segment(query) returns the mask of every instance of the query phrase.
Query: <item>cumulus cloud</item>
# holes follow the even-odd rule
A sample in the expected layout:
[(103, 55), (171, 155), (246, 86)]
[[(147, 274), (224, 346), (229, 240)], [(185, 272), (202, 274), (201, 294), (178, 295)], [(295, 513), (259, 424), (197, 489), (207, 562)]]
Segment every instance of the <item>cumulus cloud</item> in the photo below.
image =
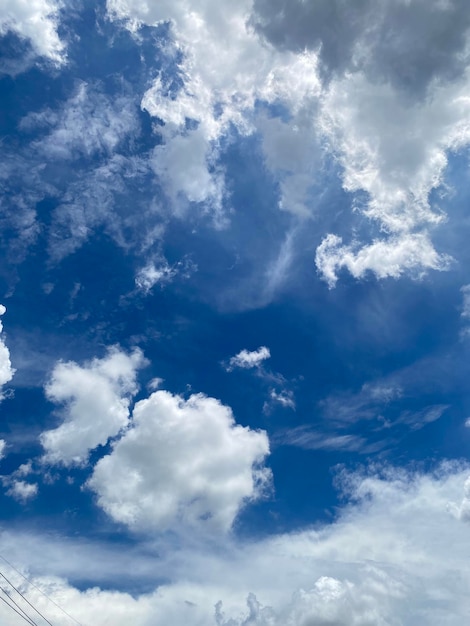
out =
[[(110, 619), (118, 626), (130, 623), (141, 626), (151, 623), (156, 626), (196, 624), (202, 626), (283, 626), (287, 624), (357, 626), (411, 626), (415, 624), (461, 626), (469, 611), (468, 587), (470, 580), (467, 564), (469, 559), (467, 509), (469, 468), (461, 463), (445, 463), (431, 473), (409, 472), (389, 467), (372, 467), (367, 471), (339, 474), (336, 482), (349, 503), (340, 506), (336, 520), (312, 528), (247, 542), (224, 540), (224, 550), (211, 550), (205, 543), (200, 550), (188, 548), (182, 552), (162, 549), (153, 566), (157, 576), (166, 580), (156, 591), (134, 596), (121, 592), (94, 588), (80, 592), (64, 581), (50, 576), (35, 577), (34, 582), (82, 623), (106, 624)], [(106, 568), (121, 586), (123, 574), (130, 570), (126, 554), (120, 549), (114, 555), (90, 545), (75, 544), (71, 539), (55, 547), (56, 538), (31, 536), (16, 531), (2, 534), (3, 554), (34, 564), (36, 571), (72, 569), (71, 560), (78, 559), (82, 571)], [(31, 588), (28, 597), (52, 618), (61, 619), (59, 611)], [(134, 570), (141, 568), (143, 555), (133, 554)], [(51, 556), (45, 563), (44, 552)]]
[[(299, 55), (281, 52), (263, 45), (258, 36), (247, 24), (251, 9), (251, 0), (236, 3), (194, 2), (190, 8), (182, 1), (155, 4), (146, 1), (108, 0), (107, 9), (112, 19), (123, 21), (131, 30), (137, 31), (141, 24), (156, 24), (167, 21), (171, 22), (176, 54), (182, 54), (179, 72), (182, 85), (174, 96), (162, 76), (158, 76), (142, 100), (142, 107), (165, 124), (159, 130), (165, 142), (155, 150), (155, 167), (178, 214), (184, 207), (184, 202), (201, 203), (215, 216), (217, 225), (224, 225), (228, 195), (219, 158), (221, 143), (235, 129), (242, 137), (271, 124), (261, 115), (259, 127), (254, 118), (256, 100), (268, 103), (285, 102), (293, 118), (287, 123), (277, 122), (278, 139), (289, 136), (296, 164), (302, 160), (300, 173), (282, 157), (280, 142), (267, 140), (264, 144), (268, 165), (282, 181), (280, 205), (295, 214), (307, 214), (306, 193), (309, 186), (308, 175), (315, 167), (301, 156), (308, 153), (308, 159), (316, 152), (306, 145), (304, 134), (306, 130), (312, 137), (316, 134), (305, 128), (305, 104), (318, 95), (319, 89), (314, 54)], [(180, 167), (181, 158), (186, 166)]]
[(262, 465), (270, 450), (266, 433), (237, 425), (230, 409), (215, 399), (200, 394), (192, 396), (187, 400), (163, 390), (154, 392), (150, 397), (137, 403), (133, 412), (132, 425), (113, 446), (112, 452), (98, 461), (87, 484), (97, 495), (97, 502), (113, 519), (137, 530), (176, 530), (180, 527), (187, 528), (206, 527), (227, 533), (244, 503), (260, 498), (269, 484), (271, 471)]
[(64, 405), (59, 412), (62, 422), (57, 428), (43, 432), (39, 438), (45, 452), (43, 459), (45, 463), (69, 465), (86, 463), (89, 451), (100, 445), (105, 445), (109, 438), (115, 436), (128, 425), (130, 400), (137, 393), (138, 387), (136, 382), (137, 370), (146, 364), (142, 352), (137, 349), (129, 355), (117, 348), (112, 348), (104, 358), (91, 360), (82, 366), (74, 362), (60, 362), (55, 366), (50, 379), (45, 388), (46, 397), (55, 404)]
[(57, 64), (64, 63), (64, 45), (59, 38), (57, 30), (58, 22), (58, 12), (61, 4), (53, 0), (35, 0), (31, 2), (12, 0), (0, 0), (0, 36), (9, 31), (14, 31), (17, 35), (30, 41), (33, 48), (37, 54), (48, 58)]
[(443, 80), (455, 78), (465, 70), (468, 53), (468, 34), (470, 22), (465, 1), (445, 2), (438, 0), (414, 0), (410, 2), (361, 0), (353, 5), (344, 0), (322, 0), (313, 3), (300, 0), (255, 0), (252, 22), (259, 32), (276, 46), (298, 51), (307, 48), (318, 50), (324, 73), (328, 75), (341, 74), (359, 69), (365, 71), (373, 78), (385, 79), (400, 88), (420, 93), (436, 78)]
[(6, 495), (23, 504), (36, 497), (38, 493), (38, 484), (34, 482), (23, 480), (33, 472), (31, 460), (28, 462), (23, 464), (16, 470), (10, 474), (0, 478), (4, 487), (7, 488)]
[[(3, 339), (0, 336), (0, 401), (3, 397), (1, 391), (1, 387), (10, 381), (14, 377), (15, 370), (12, 366), (10, 358), (10, 352)], [(6, 313), (6, 307), (0, 304), (0, 317)], [(3, 331), (3, 326), (0, 320), (0, 335)]]
[(36, 496), (38, 492), (38, 487), (37, 483), (29, 483), (23, 480), (13, 479), (10, 483), (9, 482), (10, 486), (6, 493), (9, 496), (21, 503), (24, 504)]
[(406, 272), (415, 277), (422, 277), (427, 269), (442, 270), (448, 270), (453, 260), (447, 255), (441, 255), (437, 253), (428, 237), (425, 233), (413, 234), (408, 233), (403, 235), (384, 239), (376, 239), (373, 243), (360, 246), (343, 245), (340, 237), (330, 234), (326, 237), (317, 249), (315, 261), (318, 272), (331, 288), (336, 285), (338, 278), (338, 272), (342, 269), (347, 269), (356, 278), (362, 278), (369, 272), (373, 273), (379, 278), (393, 277), (398, 278)]
[[(259, 133), (266, 164), (279, 182), (279, 207), (301, 218), (311, 216), (320, 192), (319, 177), (326, 157), (333, 157), (339, 165), (343, 188), (351, 194), (351, 208), (358, 210), (384, 234), (371, 240), (341, 246), (328, 235), (317, 252), (320, 275), (333, 286), (341, 266), (360, 279), (370, 270), (379, 278), (409, 274), (416, 277), (428, 271), (447, 269), (450, 257), (434, 250), (430, 231), (444, 221), (443, 211), (430, 200), (430, 193), (444, 182), (448, 152), (468, 144), (468, 87), (469, 19), (464, 0), (453, 2), (414, 0), (408, 3), (365, 0), (352, 6), (342, 0), (315, 3), (255, 0), (232, 5), (208, 2), (192, 3), (190, 11), (184, 2), (152, 4), (146, 1), (108, 0), (108, 13), (135, 31), (142, 25), (170, 21), (177, 51), (183, 53), (180, 68), (181, 87), (174, 97), (160, 75), (141, 101), (143, 108), (162, 121), (163, 145), (156, 147), (156, 169), (174, 203), (183, 197), (190, 202), (203, 202), (220, 216), (227, 195), (222, 172), (218, 166), (221, 139), (229, 137), (232, 126), (241, 134)], [(255, 112), (255, 103), (265, 103), (269, 112)], [(284, 114), (274, 114), (268, 107), (273, 104), (282, 108)], [(176, 167), (183, 157), (187, 167)]]
[(269, 348), (262, 346), (256, 350), (251, 351), (244, 349), (240, 351), (237, 355), (231, 357), (226, 367), (227, 371), (231, 371), (236, 368), (247, 369), (257, 368), (266, 360), (271, 356)]

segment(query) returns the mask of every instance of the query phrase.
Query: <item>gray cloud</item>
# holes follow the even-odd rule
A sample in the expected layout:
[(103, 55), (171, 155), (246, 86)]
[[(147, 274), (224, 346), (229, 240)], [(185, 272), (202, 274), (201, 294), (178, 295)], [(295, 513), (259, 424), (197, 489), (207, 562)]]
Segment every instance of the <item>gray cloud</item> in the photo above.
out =
[(468, 31), (470, 24), (470, 14), (466, 0), (414, 0), (407, 2), (396, 0), (361, 0), (351, 3), (346, 0), (255, 0), (251, 22), (259, 32), (275, 46), (296, 51), (307, 49), (319, 49), (324, 74), (361, 69), (375, 79), (389, 81), (394, 85), (416, 93), (423, 92), (433, 79), (451, 79), (462, 73), (468, 60)]

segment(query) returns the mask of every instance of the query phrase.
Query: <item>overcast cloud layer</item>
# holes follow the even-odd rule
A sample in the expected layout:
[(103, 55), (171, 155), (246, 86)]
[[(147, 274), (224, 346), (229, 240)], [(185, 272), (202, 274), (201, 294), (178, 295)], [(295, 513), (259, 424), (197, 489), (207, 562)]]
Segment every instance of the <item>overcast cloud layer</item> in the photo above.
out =
[[(465, 0), (239, 0), (102, 0), (98, 1), (0, 0), (0, 182), (1, 299), (0, 312), (1, 488), (0, 569), (53, 624), (216, 626), (460, 626), (468, 621), (470, 491), (469, 436), (470, 238), (468, 148), (470, 141), (470, 13)], [(1, 584), (0, 623), (25, 623), (8, 602), (13, 598), (30, 613), (17, 591), (4, 592)]]

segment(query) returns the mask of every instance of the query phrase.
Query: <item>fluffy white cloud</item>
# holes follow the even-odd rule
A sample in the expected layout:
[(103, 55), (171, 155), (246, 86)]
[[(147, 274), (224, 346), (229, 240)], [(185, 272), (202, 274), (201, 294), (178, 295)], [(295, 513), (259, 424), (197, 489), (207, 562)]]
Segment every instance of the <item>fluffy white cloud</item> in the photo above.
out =
[(330, 234), (326, 237), (317, 249), (315, 261), (318, 272), (331, 288), (335, 286), (338, 279), (338, 271), (345, 268), (356, 278), (362, 278), (367, 272), (372, 272), (379, 278), (393, 277), (398, 279), (403, 273), (408, 273), (415, 277), (421, 277), (427, 269), (444, 270), (449, 268), (452, 261), (448, 255), (438, 254), (425, 233), (408, 233), (385, 239), (377, 239), (373, 243), (360, 246), (343, 245), (340, 237)]
[(56, 63), (62, 63), (64, 59), (64, 46), (57, 33), (57, 16), (60, 4), (54, 0), (0, 0), (0, 35), (12, 30), (21, 37), (30, 40), (32, 46), (37, 54), (47, 57)]
[(256, 500), (262, 495), (270, 480), (270, 471), (262, 465), (269, 452), (269, 443), (265, 432), (251, 430), (235, 423), (231, 410), (215, 399), (200, 395), (193, 395), (187, 401), (166, 391), (157, 391), (148, 398), (137, 403), (134, 409), (132, 425), (118, 441), (114, 443), (112, 452), (98, 461), (87, 485), (97, 493), (99, 505), (114, 519), (138, 530), (163, 530), (192, 527), (204, 527), (225, 532), (230, 529), (241, 507), (248, 501)]
[[(370, 269), (380, 278), (408, 273), (418, 277), (430, 269), (441, 270), (448, 266), (448, 257), (435, 251), (429, 232), (445, 219), (441, 209), (430, 200), (430, 193), (443, 183), (448, 153), (470, 142), (468, 84), (469, 21), (465, 1), (362, 2), (352, 7), (342, 0), (315, 3), (255, 0), (238, 3), (193, 2), (151, 3), (146, 0), (108, 0), (108, 13), (136, 31), (141, 23), (171, 22), (176, 49), (183, 54), (180, 91), (172, 97), (159, 76), (142, 101), (142, 106), (165, 123), (161, 130), (165, 143), (156, 150), (155, 167), (171, 198), (204, 203), (222, 219), (225, 192), (222, 172), (216, 167), (222, 137), (229, 137), (231, 124), (242, 134), (259, 132), (267, 165), (279, 182), (279, 206), (300, 217), (310, 216), (321, 192), (318, 178), (326, 153), (342, 167), (341, 178), (344, 189), (351, 193), (352, 207), (373, 221), (385, 235), (370, 241), (344, 246), (339, 257), (330, 237), (320, 247), (320, 273), (333, 287), (337, 268), (344, 267), (360, 279)], [(283, 115), (255, 111), (256, 102), (280, 105)], [(183, 155), (186, 168), (177, 167)], [(194, 127), (187, 127), (188, 118), (194, 121)]]
[[(1, 387), (7, 383), (13, 378), (15, 371), (11, 364), (10, 356), (10, 352), (3, 339), (0, 336), (0, 400), (4, 397), (1, 393)], [(6, 307), (0, 304), (0, 316), (4, 315), (6, 311)], [(0, 335), (3, 331), (3, 326), (0, 320)]]
[(23, 480), (13, 479), (10, 483), (10, 486), (6, 493), (7, 495), (24, 504), (36, 496), (38, 492), (38, 485), (35, 483), (29, 483)]
[(270, 350), (266, 346), (262, 346), (256, 350), (252, 351), (244, 349), (240, 351), (237, 355), (231, 357), (226, 368), (228, 372), (236, 368), (249, 369), (259, 367), (262, 363), (264, 361), (271, 357)]
[[(38, 493), (38, 484), (24, 480), (28, 476), (33, 472), (31, 460), (27, 463), (20, 465), (20, 467), (9, 475), (3, 476), (1, 477), (1, 481), (4, 487), (7, 488), (6, 495), (11, 497), (19, 502), (23, 504), (36, 497)], [(2, 452), (4, 447), (2, 446)]]
[(40, 437), (41, 443), (45, 451), (43, 459), (46, 463), (69, 465), (84, 463), (87, 459), (89, 451), (105, 443), (127, 426), (129, 419), (129, 406), (131, 398), (138, 390), (136, 379), (137, 370), (144, 366), (146, 362), (140, 349), (128, 354), (114, 347), (103, 359), (94, 359), (82, 366), (74, 362), (58, 362), (45, 389), (46, 397), (56, 404), (66, 405), (59, 411), (63, 421), (57, 428), (43, 432)]
[[(178, 214), (185, 201), (201, 203), (216, 217), (216, 224), (224, 225), (224, 206), (226, 194), (223, 172), (217, 164), (221, 138), (229, 135), (233, 126), (242, 136), (257, 130), (268, 135), (264, 144), (268, 166), (282, 179), (280, 205), (288, 211), (302, 215), (309, 213), (305, 205), (305, 196), (311, 184), (309, 176), (316, 168), (312, 157), (316, 152), (305, 139), (305, 131), (312, 138), (315, 134), (306, 122), (311, 101), (318, 96), (320, 84), (316, 72), (316, 55), (309, 53), (301, 55), (279, 51), (264, 45), (248, 23), (252, 6), (251, 0), (244, 0), (235, 4), (198, 0), (189, 6), (183, 1), (153, 3), (145, 1), (107, 0), (108, 12), (113, 19), (123, 20), (134, 31), (143, 23), (151, 25), (171, 20), (176, 52), (185, 55), (179, 69), (184, 84), (174, 97), (159, 75), (142, 100), (142, 108), (165, 123), (160, 131), (165, 142), (155, 150), (154, 169), (162, 179)], [(253, 109), (258, 99), (268, 103), (284, 102), (292, 118), (289, 122), (273, 122), (277, 136), (271, 140), (268, 136), (272, 123), (262, 115), (256, 123)], [(281, 148), (281, 138), (289, 138), (292, 160), (286, 159)], [(187, 120), (192, 120), (193, 127), (187, 127)]]
[[(438, 206), (430, 201), (431, 191), (443, 184), (448, 152), (469, 144), (470, 139), (468, 85), (469, 20), (464, 2), (447, 3), (416, 0), (408, 3), (366, 1), (352, 7), (341, 1), (312, 3), (292, 2), (287, 8), (282, 0), (271, 3), (255, 0), (254, 20), (259, 31), (277, 46), (297, 50), (307, 46), (319, 51), (321, 69), (328, 74), (315, 123), (331, 154), (337, 158), (342, 167), (342, 182), (345, 190), (356, 195), (353, 206), (378, 225), (389, 237), (345, 247), (337, 254), (330, 251), (340, 243), (328, 236), (318, 250), (322, 264), (318, 269), (332, 287), (336, 280), (335, 267), (345, 267), (358, 279), (369, 269), (379, 278), (407, 273), (418, 275), (430, 269), (446, 269), (449, 258), (435, 252), (427, 231), (445, 219)], [(426, 41), (435, 41), (436, 36), (438, 43), (428, 47)]]
[[(459, 626), (465, 622), (469, 609), (468, 587), (470, 583), (467, 511), (469, 467), (457, 464), (444, 464), (433, 473), (409, 473), (402, 470), (373, 468), (367, 473), (339, 474), (338, 482), (350, 502), (339, 509), (336, 520), (302, 531), (246, 542), (224, 539), (224, 549), (212, 548), (206, 543), (198, 548), (191, 539), (185, 548), (156, 546), (159, 556), (147, 564), (157, 577), (168, 581), (153, 592), (136, 596), (95, 588), (80, 592), (63, 581), (45, 576), (34, 581), (81, 623), (106, 624), (110, 619), (118, 626), (131, 623), (137, 626), (195, 625), (242, 626), (323, 626), (330, 623), (339, 626), (413, 626), (417, 624)], [(74, 576), (108, 568), (109, 576), (122, 586), (122, 576), (130, 570), (126, 551), (118, 550), (114, 556), (100, 547), (67, 541), (56, 546), (50, 537), (27, 536), (16, 531), (2, 534), (3, 553), (11, 560), (28, 562), (37, 571), (72, 572), (76, 559), (79, 569)], [(45, 613), (60, 624), (64, 615), (31, 587), (28, 596)], [(144, 555), (132, 553), (132, 571), (141, 571)], [(51, 556), (45, 563), (44, 552)]]

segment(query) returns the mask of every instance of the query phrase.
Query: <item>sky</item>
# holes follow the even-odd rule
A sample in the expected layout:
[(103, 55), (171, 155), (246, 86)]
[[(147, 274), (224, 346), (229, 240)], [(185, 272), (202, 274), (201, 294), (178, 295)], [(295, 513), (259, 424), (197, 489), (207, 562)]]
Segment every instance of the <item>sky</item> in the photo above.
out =
[[(470, 171), (470, 14), (467, 0), (129, 0), (0, 0), (0, 511), (0, 598), (10, 579), (54, 626), (416, 626), (462, 626), (470, 618), (470, 246)], [(14, 626), (25, 622), (2, 601), (0, 622)]]

